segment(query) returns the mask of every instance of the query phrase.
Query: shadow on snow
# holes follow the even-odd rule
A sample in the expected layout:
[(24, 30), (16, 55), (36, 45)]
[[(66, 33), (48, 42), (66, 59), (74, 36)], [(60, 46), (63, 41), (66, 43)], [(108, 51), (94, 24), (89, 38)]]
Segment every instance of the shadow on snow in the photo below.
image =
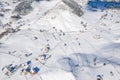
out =
[(119, 9), (120, 7), (120, 2), (110, 1), (111, 2), (105, 1), (96, 0), (92, 1), (89, 1), (87, 4), (87, 9), (93, 11), (101, 10), (102, 11), (106, 9)]

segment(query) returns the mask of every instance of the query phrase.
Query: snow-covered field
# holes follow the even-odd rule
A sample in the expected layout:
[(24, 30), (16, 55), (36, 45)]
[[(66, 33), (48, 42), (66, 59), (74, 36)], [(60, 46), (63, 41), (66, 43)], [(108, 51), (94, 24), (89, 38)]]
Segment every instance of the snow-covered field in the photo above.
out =
[[(67, 1), (73, 1), (77, 2), (84, 15), (80, 16), (76, 15), (75, 9), (77, 7), (73, 8), (68, 5), (64, 3), (65, 0), (30, 0), (16, 0), (0, 0), (0, 80), (120, 80), (120, 17), (120, 9), (106, 9), (102, 11), (101, 10), (93, 11), (87, 9), (87, 0), (66, 0)], [(26, 1), (30, 3), (32, 7), (31, 12), (27, 11), (25, 15), (20, 14), (15, 12), (15, 6), (22, 2)], [(16, 14), (21, 15), (16, 17)], [(11, 16), (15, 16), (12, 19)]]

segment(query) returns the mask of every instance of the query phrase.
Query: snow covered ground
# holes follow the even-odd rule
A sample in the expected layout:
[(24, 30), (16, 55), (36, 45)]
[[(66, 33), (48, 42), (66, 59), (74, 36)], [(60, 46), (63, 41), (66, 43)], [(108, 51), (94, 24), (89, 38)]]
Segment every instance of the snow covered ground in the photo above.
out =
[[(79, 16), (74, 13), (72, 8), (67, 5), (61, 0), (49, 0), (51, 1), (43, 0), (30, 0), (33, 1), (31, 5), (33, 9), (28, 14), (24, 15), (20, 15), (21, 19), (14, 19), (10, 17), (17, 14), (14, 11), (16, 5), (17, 5), (23, 0), (0, 0), (0, 14), (4, 14), (0, 16), (0, 80), (120, 80), (120, 17), (120, 9), (106, 9), (102, 11), (100, 10), (95, 11), (91, 11), (87, 9), (87, 0), (75, 0), (78, 4), (83, 12), (83, 16)], [(25, 1), (31, 1), (27, 0)]]

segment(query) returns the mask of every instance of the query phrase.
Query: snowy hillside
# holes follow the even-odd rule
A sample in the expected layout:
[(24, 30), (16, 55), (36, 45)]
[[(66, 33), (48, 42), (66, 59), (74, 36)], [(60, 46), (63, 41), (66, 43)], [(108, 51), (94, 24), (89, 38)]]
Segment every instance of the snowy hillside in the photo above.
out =
[(102, 0), (97, 4), (95, 0), (91, 0), (94, 2), (90, 2), (87, 0), (0, 0), (0, 80), (120, 80), (120, 17), (119, 2), (116, 3)]

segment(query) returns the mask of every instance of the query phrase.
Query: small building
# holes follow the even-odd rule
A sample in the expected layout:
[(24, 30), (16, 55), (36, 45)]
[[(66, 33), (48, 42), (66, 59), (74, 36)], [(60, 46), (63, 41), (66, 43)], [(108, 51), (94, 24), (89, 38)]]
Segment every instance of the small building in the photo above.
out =
[(28, 57), (32, 55), (32, 53), (28, 53), (30, 54), (25, 54), (26, 57)]
[(29, 66), (24, 70), (27, 72), (31, 72), (31, 67)]
[(31, 61), (27, 61), (27, 65), (30, 65), (32, 62)]
[(51, 56), (52, 55), (47, 54), (46, 54), (39, 55), (40, 58), (45, 61), (49, 59)]
[(11, 64), (7, 66), (8, 71), (10, 71), (12, 73), (16, 71), (17, 69), (17, 65), (13, 66), (15, 65)]
[(37, 73), (41, 70), (37, 67), (33, 68), (34, 73)]

